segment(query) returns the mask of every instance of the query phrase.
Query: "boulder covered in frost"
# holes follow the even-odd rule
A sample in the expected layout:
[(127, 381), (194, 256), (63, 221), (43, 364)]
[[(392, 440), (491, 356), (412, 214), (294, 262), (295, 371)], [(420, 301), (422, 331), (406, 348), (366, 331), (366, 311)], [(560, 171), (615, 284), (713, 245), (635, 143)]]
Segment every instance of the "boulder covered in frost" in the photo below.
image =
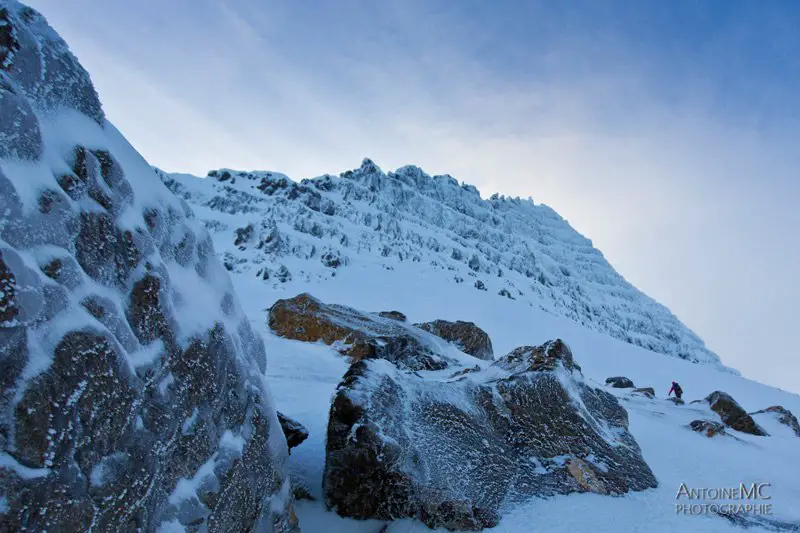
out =
[(628, 414), (612, 394), (587, 386), (566, 344), (559, 340), (536, 346), (520, 347), (488, 367), (445, 379), (426, 378), (383, 360), (363, 360), (353, 364), (339, 385), (330, 411), (323, 482), (326, 505), (346, 517), (386, 520), (415, 517), (433, 529), (476, 530), (497, 525), (504, 510), (530, 498), (581, 492), (614, 495), (654, 487), (658, 484), (628, 429)]
[(635, 386), (633, 382), (629, 378), (621, 376), (614, 377), (610, 377), (606, 379), (606, 384), (614, 388), (634, 388)]
[(185, 204), (166, 189), (150, 167), (106, 119), (88, 75), (41, 14), (12, 0), (0, 0), (0, 353), (0, 529), (7, 531), (156, 531), (164, 524), (210, 531), (295, 531), (290, 485), (285, 474), (287, 446), (262, 376), (266, 362), (264, 346), (243, 315), (227, 274), (215, 257), (210, 237)]
[(397, 319), (376, 313), (365, 313), (343, 305), (325, 304), (309, 294), (305, 293), (290, 299), (277, 300), (268, 311), (268, 324), (271, 330), (281, 337), (309, 342), (321, 341), (335, 348), (354, 362), (364, 359), (384, 359), (394, 362), (400, 367), (412, 370), (438, 370), (447, 367), (448, 361), (431, 348), (427, 333)]
[(457, 345), (461, 351), (480, 359), (489, 360), (493, 360), (493, 350), (491, 340), (487, 333), (480, 328), (475, 323), (460, 320), (454, 322), (442, 320), (435, 320), (435, 321), (418, 324), (416, 326)]
[(694, 420), (689, 425), (693, 431), (704, 434), (710, 438), (718, 435), (722, 435), (726, 434), (725, 427), (724, 425), (718, 422), (707, 420)]

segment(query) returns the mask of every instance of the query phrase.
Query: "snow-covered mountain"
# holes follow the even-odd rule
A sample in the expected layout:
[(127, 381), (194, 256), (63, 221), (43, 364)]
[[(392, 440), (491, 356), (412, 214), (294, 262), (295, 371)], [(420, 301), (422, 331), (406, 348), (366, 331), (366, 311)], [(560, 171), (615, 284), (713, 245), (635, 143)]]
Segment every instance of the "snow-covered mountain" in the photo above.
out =
[(226, 169), (210, 171), (204, 179), (182, 174), (161, 174), (166, 185), (193, 206), (215, 237), (227, 267), (233, 271), (258, 276), (268, 283), (282, 282), (292, 276), (307, 280), (321, 280), (353, 265), (377, 260), (388, 270), (401, 263), (415, 263), (418, 267), (448, 273), (442, 279), (513, 299), (646, 349), (696, 362), (720, 365), (719, 358), (665, 307), (648, 297), (619, 275), (590, 241), (577, 232), (551, 208), (526, 200), (494, 196), (484, 201), (475, 187), (457, 182), (452, 176), (431, 176), (411, 165), (386, 174), (368, 159), (359, 168), (336, 176), (326, 175), (297, 183), (282, 174), (271, 172), (239, 172)]
[[(357, 170), (295, 183), (279, 173), (218, 170), (202, 178), (154, 171), (107, 119), (87, 73), (41, 15), (13, 0), (0, 0), (0, 531), (81, 531), (325, 533), (417, 533), (436, 530), (549, 531), (800, 531), (800, 490), (795, 467), (800, 459), (800, 397), (744, 378), (726, 368), (674, 315), (623, 280), (590, 244), (547, 207), (516, 199), (482, 199), (474, 188), (409, 166), (387, 175), (368, 160)], [(681, 381), (686, 402), (665, 398), (671, 380)]]

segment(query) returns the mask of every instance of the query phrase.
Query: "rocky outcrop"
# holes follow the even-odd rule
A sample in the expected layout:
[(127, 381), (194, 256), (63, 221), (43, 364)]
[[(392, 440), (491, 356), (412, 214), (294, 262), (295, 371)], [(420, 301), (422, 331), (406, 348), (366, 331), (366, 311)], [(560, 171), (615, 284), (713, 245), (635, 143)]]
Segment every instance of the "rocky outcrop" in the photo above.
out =
[(720, 391), (715, 391), (704, 399), (711, 409), (719, 415), (723, 423), (735, 430), (759, 436), (767, 436), (767, 432), (763, 430), (743, 408), (727, 393)]
[(354, 362), (366, 359), (385, 359), (393, 362), (402, 368), (413, 370), (436, 370), (445, 368), (448, 364), (447, 360), (429, 348), (423, 331), (392, 318), (386, 318), (376, 314), (363, 313), (350, 307), (323, 303), (312, 296), (304, 293), (290, 299), (278, 300), (268, 311), (268, 325), (276, 334), (285, 338), (310, 342), (320, 341), (333, 346), (342, 354), (350, 357)]
[(383, 311), (378, 313), (379, 316), (396, 320), (402, 322), (408, 321), (406, 315), (401, 312), (397, 311)]
[(779, 422), (791, 429), (796, 436), (800, 437), (800, 424), (791, 411), (781, 406), (773, 406), (766, 409), (757, 411), (749, 414), (752, 416), (766, 414), (775, 416)]
[[(518, 305), (529, 305), (646, 349), (692, 361), (720, 365), (718, 357), (706, 348), (701, 340), (664, 307), (642, 293), (620, 276), (590, 241), (577, 233), (567, 222), (547, 206), (525, 200), (495, 196), (484, 200), (476, 188), (446, 175), (430, 175), (413, 165), (385, 173), (373, 161), (364, 160), (360, 167), (336, 176), (325, 175), (296, 182), (276, 172), (223, 170), (211, 171), (205, 179), (184, 174), (162, 175), (166, 184), (193, 205), (203, 206), (202, 216), (234, 258), (229, 263), (236, 272), (261, 278), (272, 286), (277, 277), (263, 278), (269, 264), (292, 264), (293, 274), (324, 282), (379, 254), (383, 268), (392, 269), (404, 264), (417, 263), (416, 271), (439, 283), (459, 284), (517, 300)], [(233, 244), (237, 239), (236, 228), (253, 223), (254, 236), (244, 249)], [(236, 225), (227, 223), (235, 212)]]
[(308, 438), (309, 433), (306, 427), (299, 422), (278, 411), (277, 416), (287, 442), (288, 447), (291, 454), (291, 449), (298, 446)]
[[(163, 522), (211, 532), (258, 530), (288, 532), (296, 529), (285, 466), (287, 452), (275, 412), (262, 378), (266, 360), (264, 345), (240, 309), (227, 274), (215, 258), (209, 235), (191, 216), (190, 209), (167, 190), (145, 162), (106, 121), (88, 75), (40, 14), (13, 1), (0, 0), (0, 181), (0, 453), (0, 531), (157, 531)], [(41, 126), (43, 116), (58, 127), (44, 135)]]
[(654, 388), (650, 387), (644, 388), (634, 388), (630, 393), (633, 394), (645, 396), (651, 399), (655, 398), (655, 392)]
[(707, 420), (694, 420), (689, 425), (692, 430), (696, 432), (705, 434), (709, 438), (722, 434), (725, 434), (725, 426), (718, 422)]
[(430, 379), (401, 369), (383, 360), (363, 360), (353, 364), (338, 387), (330, 412), (323, 483), (326, 503), (344, 517), (384, 519), (417, 518), (432, 528), (475, 530), (496, 525), (505, 508), (530, 498), (580, 492), (615, 495), (658, 485), (628, 428), (627, 413), (611, 394), (586, 385), (568, 347), (560, 339), (541, 346), (520, 347), (485, 369), (462, 374), (451, 380)]
[(487, 333), (472, 322), (460, 321), (453, 322), (442, 320), (435, 320), (435, 321), (417, 324), (414, 325), (420, 328), (457, 345), (461, 351), (468, 354), (483, 360), (493, 360), (493, 350), (491, 341)]
[(610, 386), (614, 388), (634, 388), (635, 386), (633, 382), (627, 377), (618, 376), (616, 377), (610, 377), (606, 379), (606, 385)]

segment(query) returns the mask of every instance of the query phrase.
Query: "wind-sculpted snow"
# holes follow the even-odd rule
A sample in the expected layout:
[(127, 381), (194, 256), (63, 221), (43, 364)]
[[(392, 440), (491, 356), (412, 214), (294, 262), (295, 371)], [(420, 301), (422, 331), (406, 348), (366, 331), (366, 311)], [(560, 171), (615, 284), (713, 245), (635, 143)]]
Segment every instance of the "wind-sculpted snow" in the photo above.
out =
[(657, 482), (628, 429), (627, 413), (612, 395), (586, 385), (568, 347), (560, 339), (537, 347), (521, 347), (487, 367), (444, 378), (404, 371), (384, 359), (355, 362), (340, 383), (331, 408), (326, 445), (327, 453), (323, 480), (326, 504), (343, 516), (386, 520), (413, 517), (433, 528), (475, 530), (496, 525), (504, 512), (533, 497), (580, 492), (614, 495), (655, 487)]
[(293, 531), (295, 523), (285, 470), (286, 443), (263, 378), (266, 361), (264, 345), (241, 310), (227, 273), (216, 257), (209, 234), (192, 215), (189, 206), (168, 192), (150, 167), (105, 119), (90, 78), (40, 14), (14, 1), (0, 0), (0, 383), (0, 531), (155, 531), (163, 524), (209, 531)]
[(378, 257), (388, 269), (398, 262), (419, 262), (452, 273), (450, 279), (468, 289), (473, 287), (524, 302), (635, 345), (696, 362), (719, 364), (717, 356), (667, 309), (633, 287), (614, 271), (598, 250), (549, 207), (526, 200), (496, 196), (484, 201), (475, 187), (459, 183), (451, 176), (430, 176), (412, 165), (387, 174), (367, 159), (360, 168), (335, 176), (327, 175), (295, 183), (283, 174), (264, 172), (210, 171), (207, 178), (161, 173), (162, 178), (172, 191), (198, 208), (200, 216), (219, 239), (226, 267), (237, 272), (248, 272), (272, 283), (298, 276), (306, 279), (335, 276), (336, 269)]

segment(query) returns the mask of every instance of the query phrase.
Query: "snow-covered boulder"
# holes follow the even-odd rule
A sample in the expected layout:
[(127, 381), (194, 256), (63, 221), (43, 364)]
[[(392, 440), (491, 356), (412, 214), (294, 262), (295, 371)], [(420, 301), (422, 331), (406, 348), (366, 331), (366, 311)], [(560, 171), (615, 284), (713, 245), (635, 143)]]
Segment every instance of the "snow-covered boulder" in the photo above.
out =
[(420, 328), (457, 345), (461, 351), (468, 354), (483, 360), (493, 360), (493, 350), (491, 340), (488, 334), (472, 322), (462, 321), (459, 320), (454, 322), (442, 320), (435, 320), (435, 321), (417, 324), (414, 325)]
[(641, 395), (651, 399), (655, 398), (655, 392), (654, 388), (650, 387), (645, 387), (641, 388), (634, 388), (630, 393), (636, 395)]
[(708, 404), (712, 411), (716, 412), (720, 417), (723, 423), (735, 430), (759, 436), (768, 436), (767, 432), (759, 426), (747, 412), (727, 393), (720, 391), (715, 391), (706, 397), (703, 401)]
[(709, 420), (694, 420), (689, 425), (693, 431), (704, 434), (710, 438), (718, 435), (722, 435), (726, 434), (724, 425), (718, 422)]
[(634, 388), (635, 386), (633, 382), (629, 378), (621, 376), (617, 376), (613, 377), (606, 378), (606, 384), (614, 388)]
[(0, 0), (0, 384), (0, 529), (12, 531), (156, 531), (163, 524), (191, 526), (209, 531), (295, 531), (290, 485), (285, 473), (286, 444), (263, 378), (266, 361), (264, 346), (241, 310), (227, 274), (214, 255), (210, 237), (185, 204), (167, 190), (150, 167), (105, 118), (89, 76), (41, 15), (13, 0)]
[(771, 419), (774, 420), (790, 429), (796, 436), (800, 437), (800, 423), (794, 414), (789, 410), (781, 406), (771, 406), (771, 407), (751, 413), (750, 414), (754, 419), (759, 418)]
[(343, 305), (326, 304), (305, 293), (290, 299), (277, 300), (268, 311), (268, 324), (271, 330), (281, 337), (309, 342), (321, 341), (334, 346), (344, 355), (350, 357), (352, 361), (381, 358), (394, 362), (400, 367), (412, 370), (437, 370), (445, 368), (449, 363), (446, 358), (432, 350), (424, 338), (425, 332), (408, 324), (378, 314), (365, 313)]
[(327, 505), (343, 516), (387, 520), (409, 517), (418, 519), (433, 528), (475, 530), (496, 525), (502, 512), (529, 498), (588, 491), (613, 496), (658, 485), (629, 430), (627, 413), (612, 394), (586, 385), (567, 345), (558, 340), (536, 347), (521, 347), (487, 367), (448, 378), (421, 377), (418, 373), (403, 371), (386, 360), (363, 360), (352, 365), (339, 386), (330, 411), (323, 485)]

